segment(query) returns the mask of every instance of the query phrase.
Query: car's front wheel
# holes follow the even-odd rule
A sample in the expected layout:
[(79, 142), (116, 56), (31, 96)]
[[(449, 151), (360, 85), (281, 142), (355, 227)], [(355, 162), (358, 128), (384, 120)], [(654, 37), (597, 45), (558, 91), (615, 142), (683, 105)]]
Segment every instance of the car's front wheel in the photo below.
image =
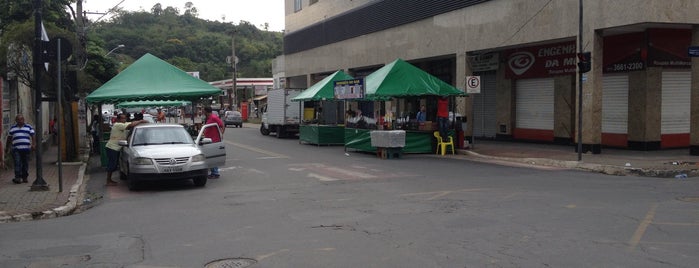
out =
[(139, 189), (139, 185), (136, 179), (132, 177), (127, 180), (127, 186), (130, 191), (137, 191)]
[(198, 187), (202, 187), (206, 185), (207, 181), (207, 175), (203, 176), (194, 177), (193, 180), (194, 185)]

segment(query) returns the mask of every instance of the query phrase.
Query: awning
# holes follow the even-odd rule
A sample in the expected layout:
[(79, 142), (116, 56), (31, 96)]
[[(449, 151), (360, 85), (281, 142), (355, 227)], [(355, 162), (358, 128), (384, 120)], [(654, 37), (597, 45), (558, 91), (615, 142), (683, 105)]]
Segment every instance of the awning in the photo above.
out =
[(192, 76), (172, 65), (152, 55), (147, 53), (116, 76), (88, 95), (86, 99), (88, 103), (111, 103), (115, 104), (127, 101), (133, 101), (176, 100), (185, 100), (194, 101), (204, 97), (216, 96), (222, 93), (221, 90), (198, 78)]
[(257, 101), (262, 100), (267, 98), (267, 95), (263, 95), (253, 98), (254, 101)]
[(453, 86), (401, 59), (397, 59), (374, 72), (368, 75), (365, 79), (365, 83), (366, 91), (365, 98), (371, 100), (383, 100), (395, 97), (422, 96), (430, 95), (441, 96), (465, 96), (466, 94)]

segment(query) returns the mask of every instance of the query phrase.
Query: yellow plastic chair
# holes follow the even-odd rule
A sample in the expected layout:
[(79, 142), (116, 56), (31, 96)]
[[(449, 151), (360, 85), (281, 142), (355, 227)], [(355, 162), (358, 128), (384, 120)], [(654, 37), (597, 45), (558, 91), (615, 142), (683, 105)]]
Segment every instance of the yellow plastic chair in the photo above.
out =
[(452, 155), (453, 154), (455, 154), (454, 144), (453, 141), (453, 137), (449, 136), (448, 135), (449, 141), (450, 142), (444, 142), (441, 136), (440, 135), (439, 131), (434, 131), (436, 132), (433, 132), (434, 137), (436, 138), (438, 143), (437, 145), (437, 149), (436, 154), (439, 154), (441, 147), (441, 155), (445, 155), (447, 146), (451, 146)]

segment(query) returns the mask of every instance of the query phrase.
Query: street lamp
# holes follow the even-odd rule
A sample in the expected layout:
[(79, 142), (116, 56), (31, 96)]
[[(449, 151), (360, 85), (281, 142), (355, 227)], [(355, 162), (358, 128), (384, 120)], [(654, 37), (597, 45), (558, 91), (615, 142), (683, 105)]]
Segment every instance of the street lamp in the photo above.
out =
[(106, 54), (105, 55), (104, 57), (106, 57), (112, 53), (116, 50), (120, 48), (126, 47), (124, 46), (126, 45), (121, 44), (111, 50)]

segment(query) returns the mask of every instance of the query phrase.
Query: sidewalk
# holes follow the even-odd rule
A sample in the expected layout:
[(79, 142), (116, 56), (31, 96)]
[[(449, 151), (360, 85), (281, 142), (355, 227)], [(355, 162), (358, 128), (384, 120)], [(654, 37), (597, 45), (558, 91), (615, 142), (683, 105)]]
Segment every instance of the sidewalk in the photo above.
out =
[(638, 151), (622, 149), (602, 148), (600, 154), (585, 153), (581, 154), (581, 161), (578, 161), (578, 155), (575, 145), (560, 145), (501, 141), (476, 140), (475, 144), (471, 144), (471, 148), (459, 152), (468, 156), (483, 159), (490, 159), (559, 167), (572, 168), (613, 175), (627, 175), (651, 177), (673, 178), (679, 174), (685, 174), (689, 177), (699, 176), (699, 156), (690, 156), (688, 148), (680, 149), (671, 149), (651, 151)]
[(42, 170), (43, 178), (49, 186), (49, 191), (30, 191), (30, 187), (36, 178), (36, 159), (33, 154), (30, 161), (29, 183), (16, 184), (11, 181), (14, 176), (13, 166), (0, 171), (0, 223), (7, 222), (24, 221), (36, 219), (44, 219), (68, 215), (72, 213), (77, 206), (77, 200), (79, 193), (79, 189), (83, 181), (86, 166), (85, 162), (69, 163), (62, 163), (62, 192), (59, 192), (59, 169), (56, 163), (58, 158), (58, 146), (49, 146), (42, 155)]
[[(485, 162), (515, 162), (536, 165), (555, 166), (614, 175), (626, 175), (671, 178), (678, 174), (685, 174), (689, 177), (699, 177), (699, 156), (691, 156), (688, 149), (681, 149), (650, 151), (638, 151), (603, 148), (601, 154), (582, 153), (582, 160), (577, 162), (578, 156), (573, 145), (558, 145), (517, 142), (476, 140), (470, 149), (459, 149), (456, 156), (424, 155), (428, 157), (456, 157)], [(43, 154), (43, 177), (50, 187), (50, 191), (36, 192), (29, 191), (29, 187), (36, 178), (34, 157), (30, 163), (29, 183), (15, 184), (10, 180), (15, 176), (11, 167), (0, 172), (0, 223), (43, 219), (69, 215), (76, 209), (84, 188), (83, 184), (87, 165), (87, 156), (83, 156), (84, 162), (63, 164), (63, 192), (58, 192), (57, 146), (51, 146)], [(259, 124), (244, 124), (245, 128), (259, 128)]]

